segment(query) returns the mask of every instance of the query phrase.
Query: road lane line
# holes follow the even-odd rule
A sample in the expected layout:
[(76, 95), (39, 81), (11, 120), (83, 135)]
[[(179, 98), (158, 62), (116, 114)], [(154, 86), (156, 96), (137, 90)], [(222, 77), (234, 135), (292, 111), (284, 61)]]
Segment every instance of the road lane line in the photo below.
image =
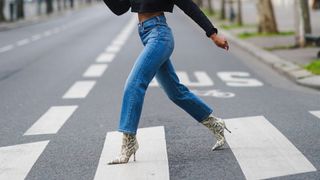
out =
[(22, 46), (27, 44), (31, 42), (30, 41), (29, 39), (24, 39), (22, 40), (21, 40), (17, 42), (17, 46)]
[(31, 135), (50, 134), (56, 134), (59, 130), (70, 117), (75, 111), (78, 107), (79, 106), (54, 106), (49, 109), (48, 109), (46, 113), (41, 116), (24, 134), (24, 136), (27, 135)]
[(97, 57), (96, 62), (103, 63), (108, 63), (113, 61), (116, 55), (115, 53), (103, 53), (101, 54)]
[(63, 99), (72, 99), (81, 98), (85, 98), (94, 86), (96, 83), (96, 81), (78, 81), (72, 86), (71, 86), (69, 90), (64, 94)]
[(159, 127), (155, 127), (138, 129), (137, 138), (140, 147), (136, 154), (136, 162), (132, 162), (131, 158), (128, 164), (116, 165), (107, 165), (107, 162), (113, 159), (119, 154), (121, 146), (122, 138), (122, 134), (118, 132), (111, 132), (107, 133), (106, 139), (104, 145), (95, 176), (94, 180), (103, 180), (107, 179), (118, 180), (130, 179), (149, 180), (149, 179), (156, 180), (169, 180), (169, 171), (164, 128), (163, 126)]
[(244, 174), (247, 179), (264, 179), (301, 173), (316, 171), (316, 169), (296, 147), (276, 128), (263, 116), (258, 116), (254, 117), (248, 117), (229, 119), (225, 120), (227, 126), (232, 132), (232, 134), (226, 133), (225, 134), (227, 141), (241, 168)]
[(83, 77), (101, 77), (107, 68), (109, 66), (106, 64), (94, 64), (90, 66), (83, 75)]
[(35, 34), (37, 35), (33, 35), (31, 38), (31, 41), (36, 41), (42, 38), (42, 35), (40, 34)]
[(1, 53), (12, 50), (14, 47), (14, 45), (8, 45), (6, 46), (5, 46), (1, 48), (0, 49), (0, 53)]
[(309, 111), (311, 114), (319, 118), (320, 118), (320, 111)]
[(110, 46), (106, 48), (106, 52), (109, 53), (115, 53), (115, 54), (119, 52), (121, 48), (121, 46), (116, 44), (111, 44)]
[(60, 32), (62, 30), (58, 27), (57, 27), (53, 29), (52, 32), (54, 34), (56, 34)]
[(0, 147), (0, 179), (7, 180), (24, 179), (27, 175), (47, 145), (48, 145), (49, 141), (42, 141), (40, 142), (30, 143), (26, 144), (22, 144), (4, 147)]
[(52, 35), (52, 31), (50, 30), (45, 31), (43, 34), (46, 38), (47, 37)]

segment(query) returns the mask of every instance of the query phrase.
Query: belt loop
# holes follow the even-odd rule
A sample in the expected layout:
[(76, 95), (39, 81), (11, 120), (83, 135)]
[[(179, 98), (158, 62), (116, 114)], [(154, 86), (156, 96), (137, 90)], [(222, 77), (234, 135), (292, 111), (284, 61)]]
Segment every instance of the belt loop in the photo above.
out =
[(160, 21), (161, 20), (159, 16), (156, 16), (156, 17), (158, 21), (159, 23)]

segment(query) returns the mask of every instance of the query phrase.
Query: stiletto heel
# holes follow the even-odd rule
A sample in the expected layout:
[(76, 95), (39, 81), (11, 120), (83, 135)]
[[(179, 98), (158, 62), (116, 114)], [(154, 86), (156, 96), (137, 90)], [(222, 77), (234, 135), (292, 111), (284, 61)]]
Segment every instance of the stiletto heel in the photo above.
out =
[(129, 160), (132, 155), (133, 155), (134, 159), (135, 162), (136, 160), (135, 154), (139, 147), (137, 140), (135, 135), (127, 134), (123, 134), (122, 145), (121, 150), (121, 154), (115, 159), (109, 162), (108, 165), (121, 164), (128, 163)]
[(230, 133), (232, 132), (225, 126), (224, 128)]
[(134, 161), (136, 161), (135, 151), (133, 155), (134, 155)]

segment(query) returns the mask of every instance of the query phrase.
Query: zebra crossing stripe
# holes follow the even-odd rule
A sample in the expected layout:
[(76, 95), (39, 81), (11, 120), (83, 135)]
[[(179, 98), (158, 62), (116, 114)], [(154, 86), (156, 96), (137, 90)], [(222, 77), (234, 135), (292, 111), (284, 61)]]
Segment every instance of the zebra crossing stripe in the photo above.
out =
[(254, 117), (248, 117), (229, 119), (225, 120), (227, 126), (233, 133), (231, 134), (226, 133), (226, 139), (242, 170), (247, 179), (263, 179), (308, 172), (316, 171), (316, 169), (296, 147), (278, 130), (263, 116), (258, 116)]
[(9, 180), (24, 179), (27, 175), (49, 142), (50, 141), (42, 141), (40, 142), (39, 142), (24, 144), (10, 146), (4, 147), (0, 147), (0, 179), (7, 180)]
[(319, 118), (320, 118), (320, 111), (309, 111), (310, 113)]
[(99, 164), (95, 176), (94, 180), (103, 180), (107, 179), (118, 180), (130, 179), (149, 180), (149, 179), (156, 180), (169, 180), (169, 171), (167, 154), (165, 137), (164, 126), (155, 127), (139, 129), (137, 135), (137, 139), (140, 147), (136, 155), (137, 162), (132, 162), (131, 158), (128, 164), (114, 165), (107, 165), (107, 162), (113, 159), (119, 154), (121, 146), (122, 140), (122, 134), (118, 132), (111, 132), (107, 133), (105, 142), (99, 162)]
[(78, 107), (79, 106), (52, 106), (46, 113), (41, 116), (39, 120), (35, 123), (26, 131), (24, 135), (31, 135), (50, 134), (54, 134), (58, 132), (59, 130), (68, 119), (74, 112)]

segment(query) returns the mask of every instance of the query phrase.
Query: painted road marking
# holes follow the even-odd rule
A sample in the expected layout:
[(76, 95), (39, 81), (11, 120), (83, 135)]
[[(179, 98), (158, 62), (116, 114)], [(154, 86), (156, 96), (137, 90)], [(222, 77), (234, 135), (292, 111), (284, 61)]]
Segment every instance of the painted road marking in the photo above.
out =
[(263, 83), (257, 80), (252, 78), (247, 78), (251, 76), (250, 75), (248, 72), (218, 72), (217, 75), (224, 81), (225, 81), (228, 86), (237, 87), (256, 87), (263, 86)]
[(309, 111), (310, 113), (319, 118), (320, 118), (320, 111)]
[(103, 53), (101, 54), (97, 57), (96, 62), (103, 63), (107, 63), (112, 62), (116, 55), (115, 53)]
[(227, 126), (232, 132), (233, 134), (225, 133), (227, 141), (241, 168), (244, 174), (247, 179), (264, 179), (307, 172), (316, 171), (316, 169), (296, 147), (276, 128), (263, 116), (257, 116), (255, 117), (248, 117), (229, 119), (225, 120)]
[(112, 44), (110, 46), (106, 48), (106, 52), (109, 53), (118, 53), (120, 51), (121, 47), (120, 45)]
[(63, 99), (70, 99), (81, 98), (85, 98), (94, 86), (96, 83), (96, 81), (76, 81), (74, 85), (70, 87), (70, 88), (65, 94), (63, 97)]
[(90, 66), (83, 75), (83, 77), (101, 77), (107, 68), (109, 66), (106, 64), (94, 64)]
[(37, 35), (33, 35), (31, 38), (31, 41), (36, 41), (42, 38), (42, 35), (40, 34), (35, 34)]
[(24, 39), (17, 42), (18, 47), (19, 46), (22, 46), (27, 44), (31, 42), (30, 41), (29, 39)]
[(128, 164), (118, 165), (107, 165), (107, 163), (118, 155), (120, 151), (122, 139), (122, 134), (118, 132), (111, 132), (107, 133), (105, 142), (99, 162), (99, 164), (95, 176), (94, 180), (103, 180), (107, 179), (118, 180), (130, 179), (149, 180), (149, 179), (156, 180), (169, 180), (169, 170), (166, 146), (165, 134), (163, 126), (159, 127), (143, 128), (138, 130), (137, 137), (140, 148), (137, 152), (136, 156), (137, 162), (131, 162), (131, 159)]
[(48, 30), (44, 32), (43, 35), (46, 36), (51, 36), (52, 35), (52, 31), (50, 30)]
[(187, 73), (185, 72), (177, 72), (177, 75), (179, 78), (184, 84), (185, 85), (191, 87), (204, 87), (213, 86), (214, 84), (213, 82), (207, 73), (203, 71), (198, 71), (194, 72), (194, 74), (195, 78), (196, 76), (197, 82), (194, 82), (190, 81), (190, 80)]
[(79, 106), (53, 106), (44, 114), (40, 117), (38, 121), (37, 121), (26, 131), (24, 135), (31, 135), (50, 134), (56, 134), (63, 125), (70, 117), (78, 107)]
[(40, 142), (32, 143), (16, 145), (12, 146), (2, 147), (0, 149), (0, 179), (7, 180), (21, 179), (25, 179), (25, 178), (45, 148), (49, 142), (50, 141), (42, 141)]
[[(207, 87), (215, 85), (213, 81), (206, 72), (202, 71), (196, 71), (194, 72), (194, 76), (195, 76), (197, 80), (196, 82), (192, 82), (188, 76), (187, 72), (181, 71), (177, 71), (176, 73), (181, 83), (187, 86), (192, 87)], [(159, 84), (155, 78), (154, 78), (149, 85), (151, 87), (158, 87), (159, 85)]]
[(13, 45), (8, 45), (6, 46), (5, 46), (1, 48), (0, 49), (0, 53), (1, 53), (12, 50), (14, 47)]

